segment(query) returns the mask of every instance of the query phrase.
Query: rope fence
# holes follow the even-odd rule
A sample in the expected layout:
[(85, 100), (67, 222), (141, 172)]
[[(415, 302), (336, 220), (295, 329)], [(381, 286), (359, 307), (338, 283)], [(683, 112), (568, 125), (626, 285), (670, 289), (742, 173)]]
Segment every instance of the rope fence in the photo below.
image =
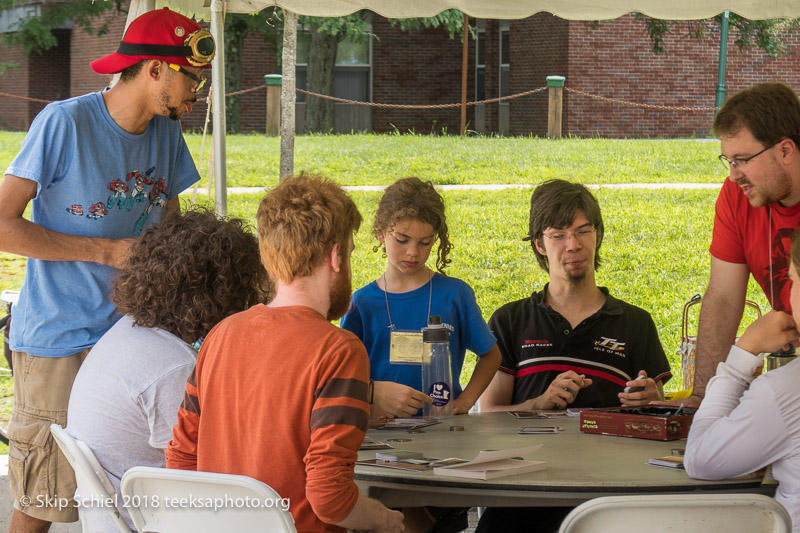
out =
[(264, 89), (267, 85), (259, 85), (261, 86), (257, 86), (250, 88), (237, 91), (228, 93), (226, 93), (226, 97), (236, 96), (242, 94)]
[[(408, 104), (391, 104), (368, 102), (349, 100), (321, 94), (300, 89), (295, 89), (299, 92), (304, 94), (338, 102), (362, 105), (373, 107), (384, 108), (413, 109), (431, 109), (458, 108), (462, 106), (462, 103), (442, 104), (416, 105)], [(484, 100), (467, 102), (463, 105), (469, 106), (503, 101), (530, 95), (546, 90), (547, 86), (503, 97)]]
[[(295, 89), (298, 93), (342, 103), (361, 105), (377, 108), (392, 109), (436, 109), (459, 108), (463, 105), (459, 103), (418, 105), (412, 104), (393, 104), (357, 101), (317, 93), (301, 89)], [(715, 111), (719, 108), (712, 107), (673, 106), (646, 104), (601, 96), (570, 88), (565, 86), (564, 91), (580, 96), (620, 105), (656, 110), (675, 111)], [(483, 100), (466, 102), (464, 106), (470, 106), (500, 102), (531, 95), (545, 91), (549, 88), (545, 86), (507, 96)], [(52, 100), (39, 99), (0, 92), (0, 97), (6, 97), (47, 104), (52, 102)], [(226, 98), (265, 89), (266, 85), (257, 86), (233, 92), (227, 93)]]
[(36, 102), (43, 103), (50, 103), (53, 101), (48, 100), (33, 98), (22, 96), (15, 95), (3, 92), (0, 92), (0, 96), (2, 96), (19, 99), (23, 100)]
[(569, 88), (570, 87), (564, 87), (565, 91), (582, 96), (597, 99), (603, 101), (624, 105), (648, 109), (661, 110), (688, 111), (714, 111), (718, 109), (717, 107), (700, 107), (678, 106), (670, 106), (647, 104), (643, 104), (605, 97)]

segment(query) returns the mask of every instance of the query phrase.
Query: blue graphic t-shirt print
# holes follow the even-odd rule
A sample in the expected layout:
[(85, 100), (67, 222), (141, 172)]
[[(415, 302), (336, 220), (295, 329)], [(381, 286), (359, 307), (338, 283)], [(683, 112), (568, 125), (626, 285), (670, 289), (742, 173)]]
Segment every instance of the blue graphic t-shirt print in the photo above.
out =
[[(113, 179), (105, 186), (110, 193), (106, 201), (98, 201), (91, 204), (86, 213), (86, 217), (92, 220), (98, 220), (106, 216), (116, 208), (130, 212), (135, 204), (147, 201), (146, 206), (132, 229), (131, 234), (135, 236), (140, 235), (144, 228), (154, 206), (163, 208), (166, 204), (167, 198), (166, 178), (151, 178), (155, 170), (155, 165), (143, 173), (138, 170), (127, 173), (124, 180), (117, 178)], [(66, 208), (69, 213), (81, 217), (85, 212), (81, 203), (75, 203)]]

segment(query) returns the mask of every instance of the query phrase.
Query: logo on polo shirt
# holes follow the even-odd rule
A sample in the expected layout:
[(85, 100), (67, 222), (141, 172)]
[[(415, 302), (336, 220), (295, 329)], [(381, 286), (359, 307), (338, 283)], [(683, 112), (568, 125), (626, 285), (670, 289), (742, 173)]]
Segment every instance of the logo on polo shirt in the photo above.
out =
[(525, 339), (523, 344), (521, 348), (532, 348), (551, 347), (553, 346), (552, 342), (546, 339)]
[(623, 342), (619, 342), (617, 339), (613, 339), (605, 337), (601, 337), (600, 340), (595, 341), (595, 350), (602, 351), (609, 353), (613, 353), (624, 357), (625, 344), (627, 344)]

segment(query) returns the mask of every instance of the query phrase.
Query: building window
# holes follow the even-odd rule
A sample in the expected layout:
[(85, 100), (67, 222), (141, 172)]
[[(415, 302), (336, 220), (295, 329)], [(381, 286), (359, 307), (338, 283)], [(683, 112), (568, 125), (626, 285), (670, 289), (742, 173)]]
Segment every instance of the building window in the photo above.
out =
[(476, 26), (475, 57), (476, 58), (475, 75), (475, 90), (476, 100), (481, 101), (486, 98), (486, 91), (485, 80), (486, 76), (485, 57), (485, 19), (476, 19)]
[[(334, 92), (333, 96), (350, 100), (361, 101), (370, 101), (371, 97), (371, 35), (358, 41), (347, 39), (340, 41), (338, 45), (334, 70)], [(306, 89), (307, 83), (308, 56), (310, 40), (310, 32), (298, 29), (297, 38), (297, 53), (296, 86), (301, 89)], [(305, 102), (305, 94), (297, 93), (297, 102)]]
[(501, 97), (510, 95), (510, 28), (509, 21), (504, 20), (500, 22), (499, 47), (500, 66), (499, 79), (499, 96)]

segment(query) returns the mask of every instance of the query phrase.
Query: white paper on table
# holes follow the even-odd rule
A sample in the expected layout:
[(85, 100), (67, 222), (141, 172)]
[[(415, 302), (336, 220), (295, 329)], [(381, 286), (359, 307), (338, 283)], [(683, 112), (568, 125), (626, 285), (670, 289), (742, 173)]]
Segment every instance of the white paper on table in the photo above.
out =
[(512, 449), (489, 451), (481, 451), (476, 458), (468, 462), (455, 465), (434, 468), (434, 474), (480, 479), (486, 480), (509, 475), (526, 473), (545, 469), (548, 465), (543, 461), (528, 461), (515, 458), (533, 453), (541, 448), (542, 444)]
[(531, 454), (539, 450), (544, 444), (539, 444), (537, 445), (513, 449), (486, 451), (480, 451), (476, 458), (468, 462), (452, 466), (457, 466), (461, 468), (473, 465), (483, 464), (489, 462), (498, 461)]

